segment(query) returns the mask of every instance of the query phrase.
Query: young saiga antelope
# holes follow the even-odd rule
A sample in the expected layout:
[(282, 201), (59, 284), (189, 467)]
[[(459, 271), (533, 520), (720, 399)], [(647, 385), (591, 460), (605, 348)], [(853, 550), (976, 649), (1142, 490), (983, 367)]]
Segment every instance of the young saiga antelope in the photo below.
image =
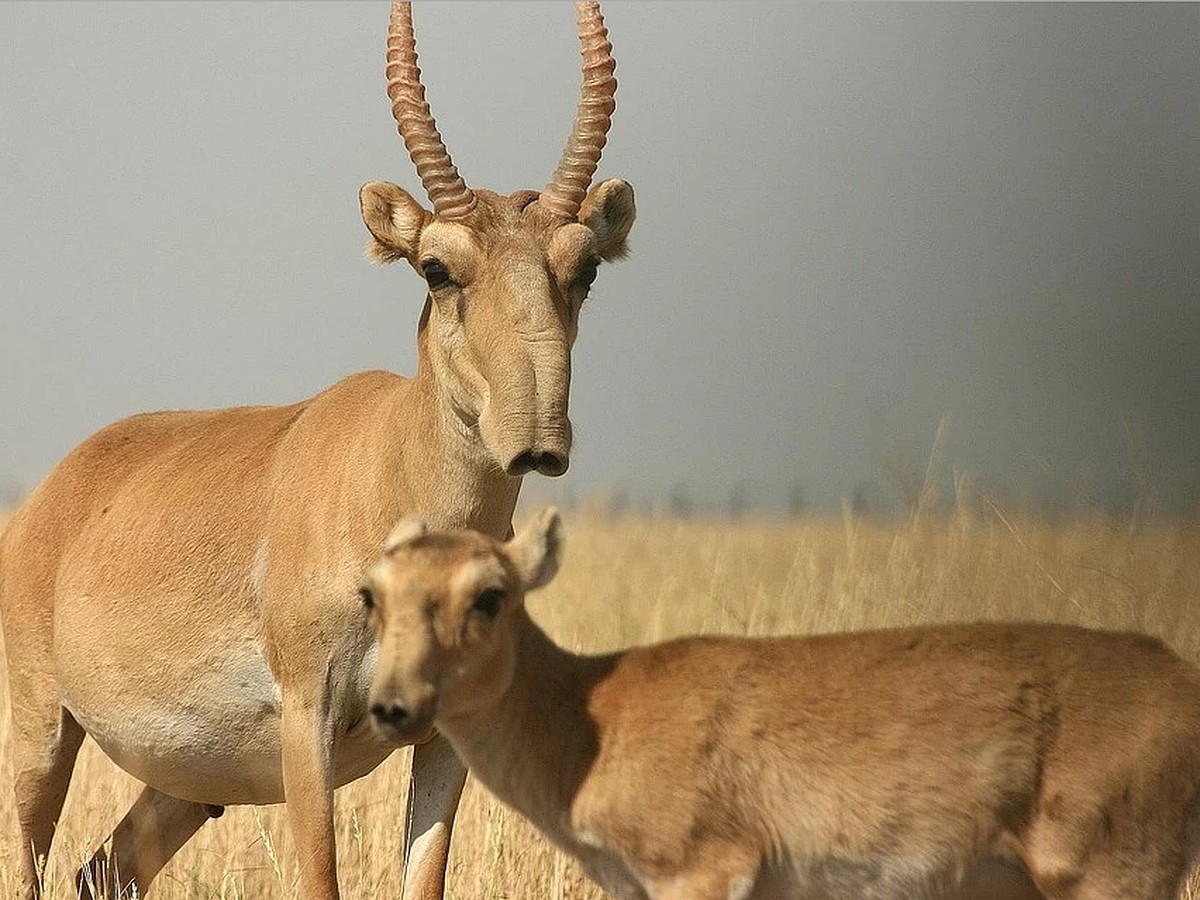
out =
[[(392, 750), (373, 735), (366, 708), (376, 651), (355, 596), (363, 571), (397, 517), (418, 513), (441, 525), (506, 535), (524, 474), (560, 475), (568, 466), (573, 435), (568, 410), (572, 350), (584, 301), (601, 262), (622, 257), (636, 211), (630, 185), (615, 179), (591, 186), (614, 108), (614, 63), (598, 5), (581, 3), (576, 18), (584, 65), (578, 113), (558, 169), (542, 192), (520, 191), (507, 196), (468, 187), (451, 162), (424, 97), (408, 4), (393, 7), (387, 45), (388, 92), (395, 118), (433, 209), (393, 184), (371, 181), (360, 190), (361, 208), (375, 260), (406, 260), (428, 286), (417, 334), (418, 365), (413, 379), (379, 371), (354, 374), (313, 397), (287, 406), (158, 413), (131, 417), (100, 431), (66, 456), (15, 515), (0, 540), (0, 607), (9, 667), (15, 806), (21, 837), (24, 894), (38, 892), (37, 860), (48, 852), (80, 745), (89, 733), (109, 757), (147, 786), (112, 835), (114, 866), (98, 855), (81, 877), (109, 879), (109, 893), (145, 892), (152, 878), (190, 836), (225, 805), (287, 802), (304, 900), (336, 900), (338, 893), (333, 816), (333, 789), (376, 768)], [(466, 773), (448, 744), (435, 738), (414, 750), (407, 816), (404, 897), (440, 898), (453, 817)]]
[(376, 729), (389, 740), (409, 742), (436, 726), (482, 783), (580, 861), (591, 876), (617, 897), (710, 900), (757, 898), (909, 898), (954, 893), (963, 874), (997, 856), (1023, 866), (1044, 896), (1056, 900), (1167, 900), (1178, 892), (1194, 845), (1200, 765), (1200, 672), (1148, 637), (1052, 625), (1014, 624), (958, 625), (781, 639), (689, 638), (603, 656), (579, 656), (557, 647), (528, 616), (523, 595), (554, 577), (562, 550), (560, 518), (550, 509), (506, 544), (476, 532), (432, 533), (417, 519), (400, 522), (360, 593), (382, 647), (369, 705)]

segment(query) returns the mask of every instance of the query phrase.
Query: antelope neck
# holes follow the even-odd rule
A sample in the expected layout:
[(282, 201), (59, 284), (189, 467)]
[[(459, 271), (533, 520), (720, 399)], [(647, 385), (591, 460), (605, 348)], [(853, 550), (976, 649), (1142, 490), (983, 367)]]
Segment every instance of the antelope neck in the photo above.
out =
[(416, 376), (408, 383), (410, 392), (396, 402), (388, 427), (392, 435), (422, 449), (420, 458), (407, 461), (407, 472), (400, 473), (416, 502), (412, 510), (428, 515), (439, 510), (438, 527), (457, 528), (474, 528), (504, 540), (508, 535), (522, 479), (505, 474), (493, 459), (483, 444), (476, 426), (467, 427), (454, 410), (448, 394), (437, 382), (427, 346), (426, 313), (422, 317), (422, 327), (418, 337), (418, 363)]
[(484, 710), (438, 720), (437, 725), (478, 778), (495, 795), (518, 810), (551, 837), (570, 843), (571, 836), (564, 833), (564, 811), (569, 809), (599, 750), (599, 732), (588, 708), (591, 692), (615, 666), (621, 655), (585, 656), (574, 654), (556, 645), (522, 610), (514, 674), (509, 688), (495, 704)]

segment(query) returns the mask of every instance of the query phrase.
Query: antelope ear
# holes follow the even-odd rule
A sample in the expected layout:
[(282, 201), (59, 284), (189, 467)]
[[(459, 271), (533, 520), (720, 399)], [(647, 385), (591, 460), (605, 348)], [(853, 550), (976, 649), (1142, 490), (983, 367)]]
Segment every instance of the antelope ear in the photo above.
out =
[(624, 258), (628, 252), (627, 237), (636, 218), (636, 209), (633, 189), (628, 183), (620, 179), (610, 179), (595, 186), (588, 193), (580, 207), (578, 221), (593, 231), (597, 239), (599, 253), (604, 260), (609, 261)]
[(393, 528), (384, 541), (384, 553), (389, 554), (402, 545), (412, 541), (422, 536), (428, 532), (428, 524), (424, 519), (414, 516), (401, 519)]
[(432, 214), (427, 211), (405, 190), (389, 182), (368, 182), (360, 190), (360, 204), (363, 220), (372, 237), (366, 251), (368, 257), (378, 263), (389, 263), (404, 258), (415, 265), (420, 233), (432, 218)]
[(520, 578), (523, 590), (527, 591), (544, 586), (555, 576), (560, 563), (564, 540), (560, 516), (555, 508), (550, 507), (543, 510), (505, 545), (509, 557)]

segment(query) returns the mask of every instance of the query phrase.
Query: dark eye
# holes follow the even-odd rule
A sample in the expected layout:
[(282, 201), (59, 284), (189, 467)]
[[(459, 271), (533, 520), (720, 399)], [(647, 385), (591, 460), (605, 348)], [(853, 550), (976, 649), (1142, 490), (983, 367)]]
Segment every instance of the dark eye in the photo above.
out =
[(359, 590), (358, 595), (361, 602), (364, 607), (369, 610), (374, 609), (375, 603), (373, 595), (370, 589), (366, 587), (364, 587)]
[(430, 288), (435, 289), (444, 286), (450, 282), (449, 274), (444, 266), (439, 260), (432, 259), (422, 263), (422, 271)]
[(480, 613), (489, 619), (494, 618), (498, 615), (504, 598), (504, 591), (499, 588), (489, 588), (481, 592), (473, 605), (473, 610)]

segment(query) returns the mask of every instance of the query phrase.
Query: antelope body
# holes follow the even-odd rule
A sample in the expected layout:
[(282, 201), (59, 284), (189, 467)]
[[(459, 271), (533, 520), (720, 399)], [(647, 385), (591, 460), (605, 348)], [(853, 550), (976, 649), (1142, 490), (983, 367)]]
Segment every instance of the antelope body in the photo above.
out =
[[(376, 260), (406, 259), (429, 286), (418, 334), (419, 368), (412, 380), (379, 371), (353, 375), (307, 401), (288, 406), (147, 414), (120, 421), (90, 438), (58, 465), (11, 520), (0, 542), (0, 602), (10, 675), (16, 800), (27, 893), (37, 893), (37, 858), (47, 853), (80, 743), (89, 733), (113, 760), (148, 786), (113, 835), (114, 862), (105, 875), (99, 853), (88, 878), (107, 877), (109, 890), (145, 889), (154, 875), (201, 824), (227, 804), (287, 802), (304, 898), (337, 897), (332, 802), (334, 788), (373, 769), (394, 749), (372, 735), (365, 706), (377, 651), (356, 596), (363, 569), (398, 516), (417, 512), (442, 525), (506, 536), (523, 473), (562, 474), (572, 447), (568, 405), (571, 351), (584, 298), (600, 261), (621, 256), (635, 213), (630, 186), (612, 179), (587, 191), (604, 143), (615, 92), (610, 47), (596, 3), (577, 9), (585, 72), (580, 111), (559, 169), (545, 191), (503, 195), (467, 188), (450, 162), (423, 97), (408, 4), (393, 4), (388, 43), (388, 91), (396, 120), (435, 208), (430, 212), (395, 184), (368, 183), (360, 196)], [(440, 897), (452, 819), (465, 774), (450, 748), (437, 738), (416, 748), (408, 807), (405, 894)]]
[(561, 543), (559, 519), (550, 511), (506, 543), (475, 533), (425, 533), (423, 522), (403, 521), (364, 584), (382, 650), (370, 699), (375, 728), (394, 741), (436, 725), (481, 782), (579, 860), (600, 884), (619, 898), (722, 900), (729, 898), (902, 898), (958, 895), (963, 877), (997, 859), (1023, 868), (1044, 897), (1054, 900), (1166, 900), (1177, 895), (1196, 846), (1200, 776), (1200, 672), (1149, 637), (1035, 623), (956, 625), (781, 639), (688, 638), (600, 657), (577, 656), (558, 647), (527, 617), (523, 593), (550, 580), (557, 566)]

